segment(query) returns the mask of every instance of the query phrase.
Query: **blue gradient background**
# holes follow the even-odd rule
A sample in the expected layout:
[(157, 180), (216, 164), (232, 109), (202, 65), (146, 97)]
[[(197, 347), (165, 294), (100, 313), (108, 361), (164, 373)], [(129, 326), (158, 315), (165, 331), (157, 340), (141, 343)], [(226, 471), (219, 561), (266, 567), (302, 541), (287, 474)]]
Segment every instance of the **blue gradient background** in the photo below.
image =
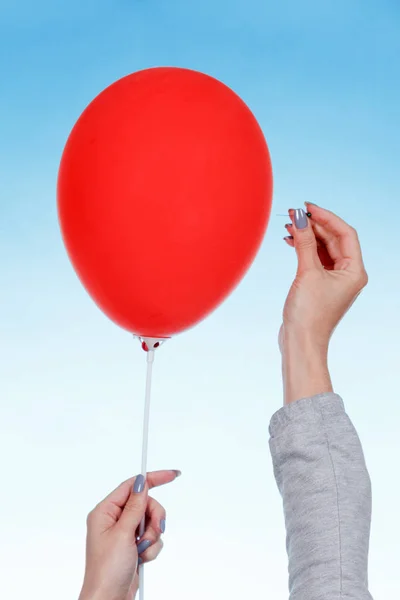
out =
[[(295, 1), (227, 0), (200, 2), (148, 0), (37, 2), (3, 0), (0, 6), (0, 198), (1, 302), (0, 389), (1, 514), (0, 571), (2, 593), (7, 599), (69, 600), (78, 596), (83, 571), (86, 512), (123, 479), (139, 472), (145, 357), (129, 336), (109, 322), (86, 295), (67, 260), (57, 225), (55, 189), (59, 159), (69, 131), (86, 104), (108, 84), (129, 72), (156, 65), (175, 65), (201, 70), (223, 80), (240, 94), (256, 114), (270, 145), (275, 177), (274, 215), (310, 199), (335, 211), (358, 228), (371, 283), (335, 333), (329, 361), (336, 391), (342, 395), (362, 439), (373, 483), (374, 505), (370, 576), (371, 590), (376, 599), (399, 596), (398, 558), (400, 533), (399, 432), (399, 262), (398, 235), (400, 88), (400, 8), (397, 0)], [(284, 299), (295, 270), (295, 254), (282, 241), (285, 219), (273, 216), (263, 248), (248, 276), (226, 303), (203, 324), (165, 345), (156, 356), (149, 468), (182, 468), (182, 479), (155, 494), (169, 509), (163, 556), (147, 568), (147, 598), (271, 598), (282, 600), (288, 598), (284, 527), (280, 497), (275, 487), (267, 442), (269, 417), (282, 403), (280, 359), (276, 341)]]

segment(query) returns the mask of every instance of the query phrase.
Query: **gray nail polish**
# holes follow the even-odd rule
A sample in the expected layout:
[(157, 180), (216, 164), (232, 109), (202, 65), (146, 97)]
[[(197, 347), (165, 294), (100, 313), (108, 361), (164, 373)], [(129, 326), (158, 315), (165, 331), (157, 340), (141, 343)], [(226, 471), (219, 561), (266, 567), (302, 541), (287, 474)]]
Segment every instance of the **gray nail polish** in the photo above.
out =
[(145, 480), (144, 476), (140, 474), (140, 475), (137, 476), (134, 483), (133, 490), (134, 493), (140, 493), (143, 491), (145, 484)]
[(138, 557), (138, 565), (141, 565), (143, 563), (143, 559), (140, 557)]
[(137, 547), (137, 551), (139, 555), (146, 551), (152, 544), (153, 543), (149, 540), (143, 540)]
[(298, 230), (299, 229), (303, 229), (307, 227), (308, 223), (307, 217), (303, 209), (296, 209), (294, 214), (295, 224)]
[(166, 524), (166, 520), (165, 519), (161, 519), (160, 522), (160, 529), (161, 533), (165, 533)]

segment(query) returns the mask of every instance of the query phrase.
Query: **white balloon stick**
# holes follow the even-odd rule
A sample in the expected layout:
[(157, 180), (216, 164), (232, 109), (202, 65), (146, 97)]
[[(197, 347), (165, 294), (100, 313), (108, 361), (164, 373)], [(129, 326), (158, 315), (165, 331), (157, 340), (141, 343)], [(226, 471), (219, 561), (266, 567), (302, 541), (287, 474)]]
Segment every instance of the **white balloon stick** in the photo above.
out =
[[(150, 404), (151, 396), (152, 369), (154, 360), (154, 350), (149, 350), (147, 353), (147, 374), (146, 381), (145, 402), (144, 411), (143, 430), (142, 453), (142, 460), (141, 473), (146, 479), (147, 473), (148, 441), (149, 435)], [(139, 567), (139, 600), (144, 600), (144, 564), (142, 563)], [(145, 515), (140, 523), (139, 532), (140, 539), (142, 537), (145, 531)]]
[[(163, 342), (162, 340), (151, 338), (139, 338), (142, 343), (142, 347), (147, 353), (147, 370), (145, 394), (144, 416), (143, 423), (142, 454), (141, 473), (146, 480), (147, 474), (148, 445), (149, 435), (150, 407), (151, 395), (152, 372), (153, 368), (155, 349), (159, 347)], [(142, 563), (139, 567), (139, 600), (144, 600), (144, 564)], [(145, 517), (144, 515), (139, 527), (139, 535), (140, 539), (144, 535), (145, 529)]]

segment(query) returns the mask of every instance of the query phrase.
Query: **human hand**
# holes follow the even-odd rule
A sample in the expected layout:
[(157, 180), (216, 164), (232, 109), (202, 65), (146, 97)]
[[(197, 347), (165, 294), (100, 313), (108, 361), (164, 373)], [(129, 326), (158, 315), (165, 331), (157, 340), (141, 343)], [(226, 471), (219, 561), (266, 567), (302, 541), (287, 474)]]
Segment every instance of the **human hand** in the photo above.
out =
[(307, 397), (319, 393), (333, 391), (327, 365), (327, 357), (329, 341), (334, 330), (368, 281), (357, 233), (354, 229), (333, 213), (316, 205), (306, 203), (307, 210), (312, 214), (310, 220), (302, 209), (290, 209), (289, 213), (292, 223), (285, 226), (291, 235), (283, 239), (297, 251), (298, 267), (295, 279), (290, 289), (283, 311), (283, 323), (279, 333), (279, 344), (282, 354), (286, 403), (302, 397)]
[[(298, 260), (297, 274), (289, 292), (283, 311), (283, 329), (292, 331), (307, 338), (323, 349), (327, 348), (331, 336), (335, 328), (369, 280), (363, 262), (361, 250), (356, 230), (330, 211), (307, 202), (307, 209), (312, 215), (310, 220), (302, 209), (290, 209), (289, 213), (292, 223), (286, 226), (292, 237), (284, 238), (287, 243), (296, 249)], [(282, 334), (281, 342), (285, 340)]]
[[(162, 550), (163, 544), (161, 536), (165, 529), (165, 509), (154, 499), (148, 496), (148, 489), (174, 481), (180, 475), (180, 471), (157, 471), (147, 474), (147, 481), (140, 475), (124, 482), (92, 510), (87, 519), (86, 567), (84, 581), (79, 600), (134, 600), (138, 587), (138, 561), (148, 562), (154, 560)], [(146, 519), (145, 534), (138, 540), (138, 528), (144, 515)]]

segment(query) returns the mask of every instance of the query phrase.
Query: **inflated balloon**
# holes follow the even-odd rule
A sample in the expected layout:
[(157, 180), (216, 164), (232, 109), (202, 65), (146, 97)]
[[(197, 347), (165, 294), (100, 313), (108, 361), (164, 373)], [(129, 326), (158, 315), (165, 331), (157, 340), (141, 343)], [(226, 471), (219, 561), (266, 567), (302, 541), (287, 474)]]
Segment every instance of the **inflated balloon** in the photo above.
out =
[(272, 170), (267, 145), (257, 121), (247, 106), (233, 91), (217, 80), (202, 73), (180, 68), (154, 68), (132, 74), (117, 81), (97, 96), (80, 116), (69, 137), (61, 161), (58, 180), (58, 208), (63, 237), (74, 268), (91, 297), (110, 319), (133, 334), (155, 338), (170, 337), (196, 324), (217, 307), (239, 282), (252, 262), (260, 246), (269, 220), (272, 197)]

